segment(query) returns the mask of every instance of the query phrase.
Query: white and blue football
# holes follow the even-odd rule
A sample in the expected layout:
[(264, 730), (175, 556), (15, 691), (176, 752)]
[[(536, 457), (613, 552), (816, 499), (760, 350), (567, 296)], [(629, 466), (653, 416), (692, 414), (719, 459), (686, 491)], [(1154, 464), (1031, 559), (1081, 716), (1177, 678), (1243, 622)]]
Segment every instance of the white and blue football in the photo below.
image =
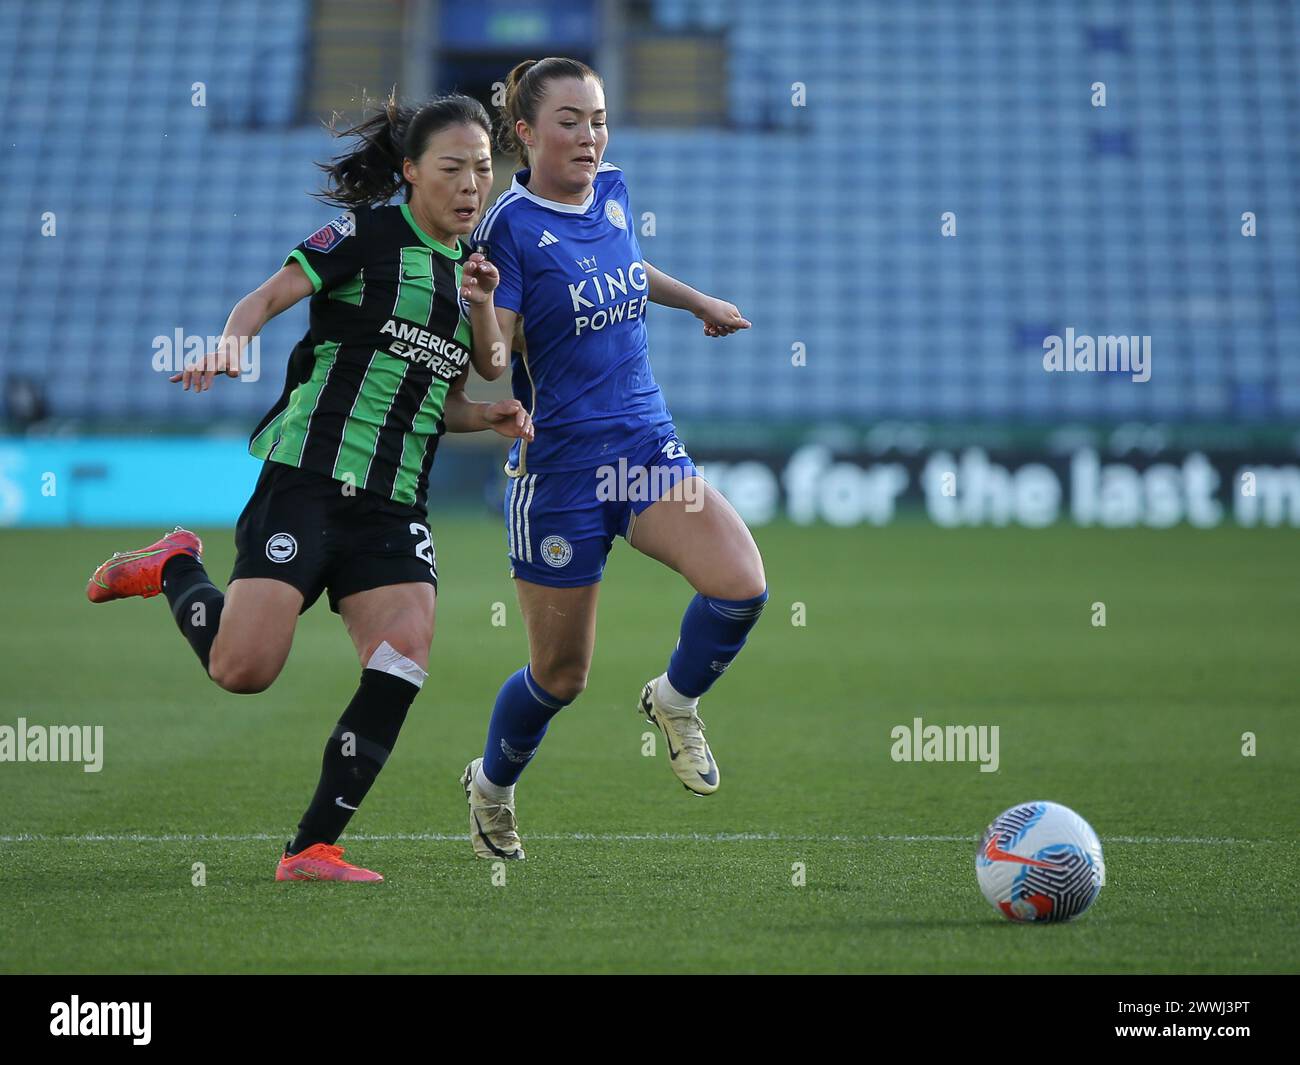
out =
[(1040, 801), (1021, 804), (1004, 811), (986, 828), (974, 857), (979, 885), (986, 899), (1008, 919), (1018, 922), (1055, 922), (1071, 920), (1086, 911), (1094, 903), (1106, 879), (1100, 839), (1088, 823), (1074, 811), (1057, 803)]

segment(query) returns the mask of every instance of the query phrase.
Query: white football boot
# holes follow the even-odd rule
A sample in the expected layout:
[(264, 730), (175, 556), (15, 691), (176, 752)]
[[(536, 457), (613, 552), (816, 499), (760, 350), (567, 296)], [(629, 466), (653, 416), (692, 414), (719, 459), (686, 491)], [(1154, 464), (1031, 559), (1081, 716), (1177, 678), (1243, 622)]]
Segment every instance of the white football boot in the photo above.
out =
[(663, 705), (657, 697), (657, 677), (644, 685), (640, 700), (640, 711), (662, 731), (668, 747), (671, 767), (686, 789), (698, 795), (708, 795), (718, 790), (720, 779), (719, 771), (703, 733), (704, 726), (696, 709), (682, 711)]
[(470, 839), (477, 857), (489, 859), (524, 860), (526, 856), (518, 834), (513, 802), (499, 802), (483, 794), (475, 780), (475, 774), (484, 759), (480, 757), (470, 761), (459, 779), (468, 801)]

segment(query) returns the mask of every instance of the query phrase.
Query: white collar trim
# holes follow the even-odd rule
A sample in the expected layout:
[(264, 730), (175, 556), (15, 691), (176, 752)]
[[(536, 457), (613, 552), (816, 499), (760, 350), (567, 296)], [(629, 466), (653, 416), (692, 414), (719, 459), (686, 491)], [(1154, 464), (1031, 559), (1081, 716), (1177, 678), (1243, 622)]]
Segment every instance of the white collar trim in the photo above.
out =
[(520, 183), (517, 174), (512, 178), (511, 189), (525, 198), (543, 207), (559, 212), (569, 214), (585, 214), (591, 207), (594, 201), (594, 187), (582, 205), (564, 203), (543, 198), (534, 194), (525, 186)]

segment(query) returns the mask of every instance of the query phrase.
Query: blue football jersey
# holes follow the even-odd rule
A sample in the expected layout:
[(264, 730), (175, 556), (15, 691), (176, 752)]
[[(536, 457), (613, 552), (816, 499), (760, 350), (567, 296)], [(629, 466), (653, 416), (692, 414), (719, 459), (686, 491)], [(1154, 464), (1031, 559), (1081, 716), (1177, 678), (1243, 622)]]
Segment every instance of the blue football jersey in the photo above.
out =
[(498, 269), (501, 281), (494, 295), (496, 306), (517, 312), (522, 318), (527, 354), (512, 357), (512, 394), (534, 413), (535, 439), (530, 443), (516, 441), (510, 455), (511, 472), (557, 472), (592, 468), (629, 454), (651, 437), (673, 434), (671, 416), (649, 365), (645, 314), (648, 301), (648, 279), (633, 226), (622, 170), (606, 162), (599, 167), (588, 202), (577, 206), (539, 198), (527, 189), (530, 172), (522, 169), (481, 220), (471, 240)]

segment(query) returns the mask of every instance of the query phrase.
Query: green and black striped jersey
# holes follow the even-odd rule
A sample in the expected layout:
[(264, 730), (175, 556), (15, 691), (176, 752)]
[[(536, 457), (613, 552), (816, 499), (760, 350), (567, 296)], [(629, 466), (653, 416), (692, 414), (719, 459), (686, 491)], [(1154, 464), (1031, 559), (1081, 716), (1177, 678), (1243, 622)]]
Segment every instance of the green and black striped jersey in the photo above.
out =
[(443, 427), (442, 414), (449, 386), (468, 366), (472, 344), (467, 308), (459, 297), (462, 262), (470, 252), (465, 242), (447, 247), (419, 229), (407, 204), (350, 210), (301, 242), (285, 260), (300, 264), (316, 290), (310, 301), (310, 330), (293, 350), (282, 395), (252, 433), (249, 452), (260, 458), (316, 471), (394, 500), (426, 509), (428, 474)]

